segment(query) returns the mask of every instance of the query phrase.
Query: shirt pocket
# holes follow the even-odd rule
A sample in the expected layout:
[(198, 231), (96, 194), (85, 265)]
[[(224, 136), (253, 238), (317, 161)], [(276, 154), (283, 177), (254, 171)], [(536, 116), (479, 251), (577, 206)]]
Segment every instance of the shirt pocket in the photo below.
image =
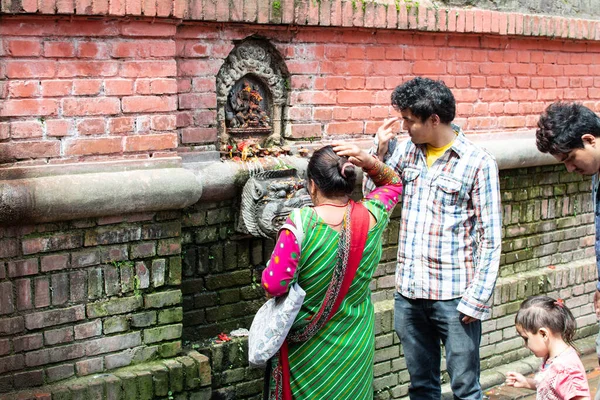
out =
[(462, 186), (461, 182), (453, 178), (446, 176), (440, 175), (435, 179), (434, 185), (436, 190), (435, 201), (444, 205), (455, 205), (458, 203), (461, 190)]
[(417, 179), (420, 174), (420, 170), (416, 168), (405, 167), (402, 172), (403, 190), (403, 196), (411, 196), (415, 194), (417, 189), (416, 190), (417, 184)]

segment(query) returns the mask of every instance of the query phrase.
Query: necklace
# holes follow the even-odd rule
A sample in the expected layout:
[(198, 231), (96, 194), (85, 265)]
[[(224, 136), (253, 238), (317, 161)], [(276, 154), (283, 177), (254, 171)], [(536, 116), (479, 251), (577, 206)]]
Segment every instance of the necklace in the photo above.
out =
[(318, 206), (327, 206), (340, 207), (345, 207), (349, 204), (347, 203), (342, 204), (326, 203), (322, 203), (317, 205)]

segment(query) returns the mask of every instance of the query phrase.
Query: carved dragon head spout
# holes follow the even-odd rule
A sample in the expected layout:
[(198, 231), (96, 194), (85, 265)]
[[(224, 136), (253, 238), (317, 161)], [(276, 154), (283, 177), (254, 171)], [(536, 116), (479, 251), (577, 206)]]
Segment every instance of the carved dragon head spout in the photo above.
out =
[(278, 231), (294, 208), (299, 208), (313, 204), (305, 186), (305, 180), (299, 177), (296, 169), (287, 169), (262, 172), (250, 177), (243, 188), (241, 202), (241, 211), (237, 230), (260, 237), (275, 239)]

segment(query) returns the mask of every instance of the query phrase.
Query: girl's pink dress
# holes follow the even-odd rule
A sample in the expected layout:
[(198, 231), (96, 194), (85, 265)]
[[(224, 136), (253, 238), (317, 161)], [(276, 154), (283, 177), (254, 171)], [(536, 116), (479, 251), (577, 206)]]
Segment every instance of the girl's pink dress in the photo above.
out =
[(536, 374), (535, 379), (537, 383), (537, 400), (569, 400), (579, 396), (585, 396), (590, 397), (590, 392), (585, 369), (575, 349), (571, 347), (551, 360), (545, 360), (540, 368), (540, 371)]

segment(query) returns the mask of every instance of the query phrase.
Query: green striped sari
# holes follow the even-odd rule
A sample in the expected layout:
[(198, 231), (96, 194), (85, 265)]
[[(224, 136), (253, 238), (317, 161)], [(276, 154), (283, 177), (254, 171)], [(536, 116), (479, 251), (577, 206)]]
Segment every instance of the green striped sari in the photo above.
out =
[[(373, 395), (374, 317), (374, 311), (369, 287), (371, 279), (381, 257), (381, 236), (390, 219), (383, 204), (376, 200), (366, 200), (362, 202), (376, 219), (376, 225), (370, 229), (359, 268), (347, 294), (336, 313), (318, 333), (306, 342), (289, 344), (289, 358), (292, 395), (294, 399), (372, 399)], [(332, 273), (337, 261), (339, 233), (331, 228), (320, 219), (311, 207), (293, 211), (300, 212), (305, 234), (296, 276), (299, 284), (307, 293), (304, 302), (291, 331), (298, 330), (307, 324), (307, 319), (313, 316), (319, 311), (331, 280)]]

